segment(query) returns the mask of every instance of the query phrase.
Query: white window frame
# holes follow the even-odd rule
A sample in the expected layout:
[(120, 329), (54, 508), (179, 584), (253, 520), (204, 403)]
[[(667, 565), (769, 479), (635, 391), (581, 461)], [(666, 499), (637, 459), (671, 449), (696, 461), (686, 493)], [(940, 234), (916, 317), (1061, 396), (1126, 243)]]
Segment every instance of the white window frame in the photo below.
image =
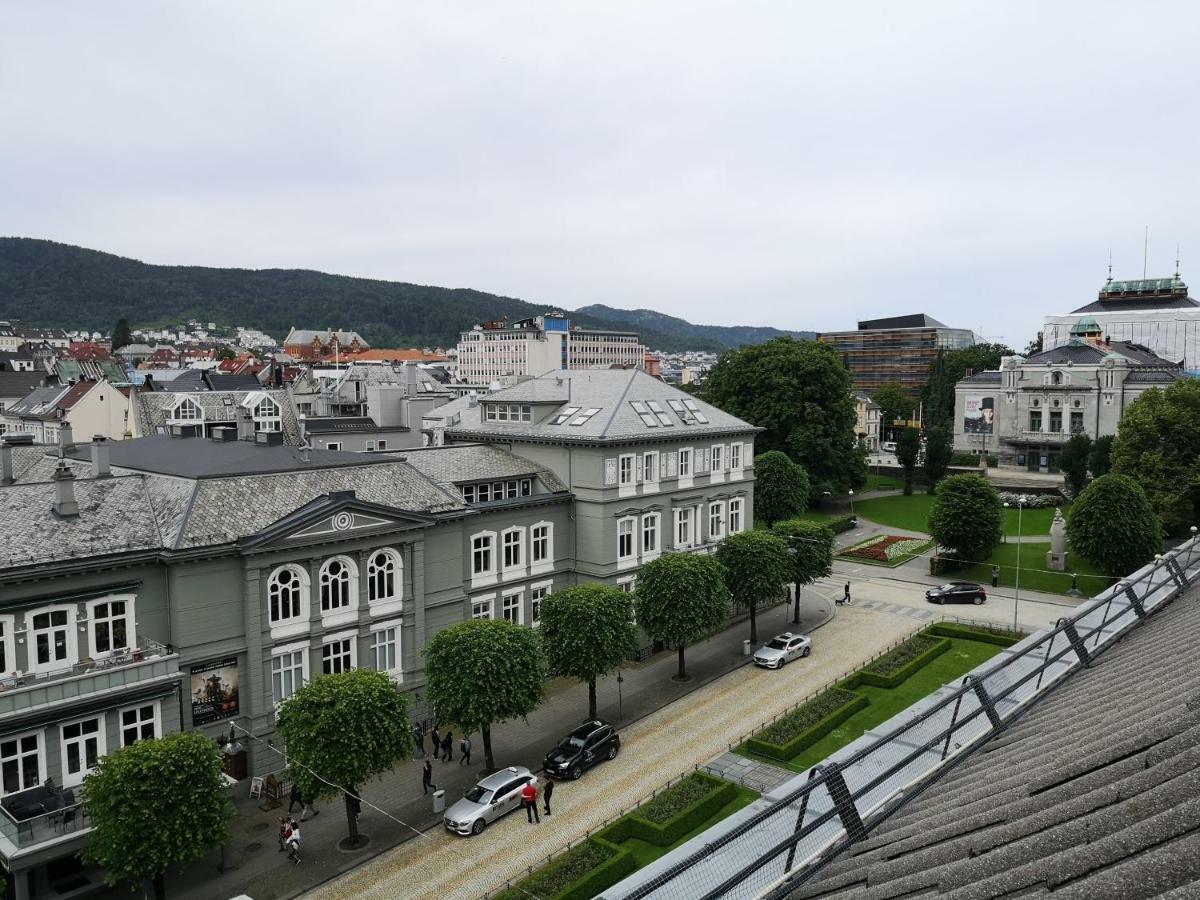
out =
[[(641, 552), (643, 559), (651, 559), (659, 555), (662, 547), (661, 514), (657, 512), (642, 515), (639, 539)], [(653, 538), (648, 545), (647, 537)]]
[[(500, 549), (502, 556), (500, 561), (503, 573), (510, 573), (524, 570), (526, 557), (525, 541), (526, 537), (524, 527), (514, 526), (503, 530), (501, 534)], [(515, 561), (509, 562), (510, 547), (514, 549)], [(515, 537), (515, 541), (510, 541), (511, 537)]]
[(469, 598), (471, 605), (471, 618), (478, 620), (490, 620), (494, 618), (496, 593), (484, 595)]
[[(746, 525), (745, 520), (745, 502), (744, 498), (734, 498), (729, 501), (727, 524), (728, 533), (731, 534), (739, 533), (745, 530)], [(735, 520), (737, 524), (735, 528)]]
[(15, 616), (0, 616), (0, 678), (10, 677), (17, 673), (14, 631), (15, 633)]
[(659, 453), (656, 451), (646, 451), (641, 454), (641, 481), (648, 483), (655, 484), (660, 480), (659, 463)]
[[(64, 669), (74, 665), (79, 662), (76, 617), (76, 607), (72, 605), (61, 604), (26, 611), (27, 669), (33, 673), (47, 673)], [(37, 639), (39, 632), (35, 630), (36, 617), (43, 614), (62, 612), (66, 614), (66, 624), (62, 626), (52, 626), (49, 630), (51, 634), (59, 628), (64, 629), (66, 657), (60, 660), (53, 659), (46, 663), (38, 663), (37, 658)], [(53, 640), (50, 645), (53, 650)]]
[(630, 487), (636, 485), (637, 481), (636, 461), (637, 457), (633, 454), (624, 454), (618, 457), (618, 487)]
[[(272, 699), (276, 709), (302, 687), (310, 681), (310, 645), (306, 642), (297, 642), (289, 645), (273, 647), (271, 651), (271, 675)], [(282, 676), (286, 672), (293, 673), (293, 683), (291, 692), (285, 697), (278, 697), (275, 686), (276, 674)], [(276, 660), (288, 657), (291, 664), (285, 669), (276, 670)], [(293, 657), (299, 655), (300, 684), (294, 683), (294, 675), (296, 668)]]
[[(270, 625), (270, 632), (273, 639), (305, 633), (309, 630), (311, 591), (310, 577), (306, 567), (296, 563), (289, 563), (277, 567), (270, 572), (267, 581), (266, 597), (267, 607), (267, 619)], [(298, 598), (296, 604), (297, 610), (295, 614), (278, 618), (272, 617), (272, 592), (277, 576), (286, 569), (298, 576)]]
[(681, 478), (691, 478), (693, 473), (692, 470), (692, 448), (681, 448), (678, 452), (678, 476)]
[(340, 441), (333, 441), (326, 444), (325, 449), (331, 451), (339, 451), (342, 449), (342, 445)]
[[(711, 501), (708, 505), (708, 533), (710, 542), (715, 542), (724, 538), (726, 532), (725, 501)], [(717, 527), (713, 529), (714, 521)]]
[[(88, 601), (86, 605), (87, 615), (87, 631), (89, 652), (92, 658), (97, 660), (104, 659), (130, 652), (137, 647), (136, 633), (135, 594), (114, 594)], [(99, 623), (97, 611), (104, 604), (125, 603), (125, 611), (122, 617), (125, 619), (126, 644), (123, 648), (104, 651), (98, 650), (97, 627)], [(110, 623), (115, 620), (111, 615), (105, 620)]]
[[(554, 566), (554, 530), (553, 523), (549, 521), (540, 521), (535, 523), (530, 527), (529, 554), (530, 572), (539, 572), (551, 570)], [(543, 548), (539, 555), (539, 547)]]
[(730, 470), (740, 470), (743, 468), (742, 463), (742, 452), (743, 448), (741, 442), (734, 442), (729, 445), (729, 466)]
[[(501, 618), (519, 625), (524, 624), (524, 604), (525, 588), (502, 591), (500, 598), (500, 606)], [(515, 618), (509, 618), (508, 613), (510, 609), (515, 611)]]
[[(6, 759), (0, 755), (0, 798), (42, 785), (46, 779), (45, 743), (44, 731), (38, 730), (11, 735), (6, 735), (0, 739), (0, 745), (11, 741), (16, 744), (17, 755), (9, 758), (17, 761), (18, 775), (20, 782), (16, 791), (6, 791), (3, 779), (3, 769)], [(31, 783), (26, 783), (21, 776), (22, 771), (21, 760), (28, 756), (35, 756), (37, 760), (37, 778)], [(23, 750), (22, 745), (26, 738), (34, 738), (37, 747), (32, 752)]]
[[(252, 417), (256, 426), (256, 430), (266, 432), (282, 432), (282, 410), (280, 404), (269, 396), (262, 396), (255, 402), (252, 413)], [(268, 405), (273, 412), (269, 414), (263, 414), (263, 410)]]
[[(117, 712), (118, 740), (121, 747), (129, 746), (137, 741), (162, 737), (161, 716), (161, 705), (158, 699), (120, 708)], [(126, 731), (129, 727), (137, 730), (138, 735), (132, 742), (126, 743)], [(138, 720), (132, 725), (125, 725), (125, 715), (129, 712), (134, 712)], [(140, 734), (146, 724), (151, 724), (153, 733), (150, 738), (145, 738)], [(144, 719), (141, 715), (142, 710), (148, 707), (152, 709), (151, 719)]]
[(636, 584), (638, 576), (635, 574), (622, 577), (617, 579), (616, 585), (621, 591), (632, 594), (636, 589)]
[[(388, 614), (401, 611), (403, 607), (404, 591), (404, 565), (403, 554), (394, 547), (382, 547), (372, 551), (367, 560), (367, 588), (368, 608), (373, 616)], [(381, 581), (385, 582), (390, 575), (392, 586), (391, 594), (372, 597)], [(377, 560), (385, 560), (387, 564), (382, 566)], [(391, 566), (390, 573), (385, 566)]]
[(724, 459), (725, 457), (723, 444), (712, 445), (709, 449), (710, 457), (709, 471), (711, 475), (716, 476), (724, 473)]
[(204, 411), (201, 405), (193, 398), (184, 394), (171, 411), (169, 421), (173, 424), (195, 424), (204, 422)]
[[(86, 767), (86, 744), (88, 737), (82, 735), (71, 738), (66, 737), (66, 729), (72, 727), (94, 722), (98, 724), (94, 737), (96, 744), (96, 763), (106, 754), (106, 735), (107, 725), (105, 713), (99, 714), (59, 724), (60, 754), (63, 787), (74, 787), (82, 784), (85, 777), (95, 770), (95, 766)], [(82, 767), (78, 773), (68, 772), (68, 747), (74, 743), (80, 744), (80, 760)]]
[[(618, 564), (633, 562), (637, 560), (638, 537), (637, 532), (636, 517), (630, 516), (617, 518), (617, 554)], [(622, 552), (622, 537), (627, 537), (628, 552)]]
[(341, 669), (342, 673), (358, 669), (357, 653), (358, 635), (356, 631), (345, 631), (333, 634), (322, 635), (320, 653), (322, 674), (338, 674), (334, 672), (325, 672), (326, 648), (339, 645), (338, 659), (343, 659), (347, 656), (349, 661), (347, 666)]
[[(678, 549), (686, 549), (695, 546), (696, 542), (694, 508), (689, 506), (674, 508), (674, 546)], [(684, 525), (686, 524), (686, 537)]]
[(540, 627), (541, 621), (541, 607), (545, 599), (553, 593), (553, 581), (547, 581), (531, 584), (530, 589), (530, 626), (534, 628)]
[[(357, 620), (359, 603), (358, 592), (359, 570), (356, 562), (347, 555), (337, 555), (323, 561), (318, 571), (318, 600), (320, 604), (322, 624), (327, 627), (350, 623)], [(326, 574), (334, 562), (342, 563), (346, 569), (346, 578), (337, 580), (345, 584), (346, 602), (326, 609), (325, 598)], [(331, 576), (328, 583), (334, 584)]]
[[(497, 570), (499, 548), (498, 547), (498, 537), (496, 531), (483, 531), (471, 535), (470, 555), (471, 575), (473, 583), (494, 580)], [(483, 552), (485, 548), (476, 546), (481, 540), (485, 540), (488, 565), (484, 568), (477, 567), (477, 555)]]
[[(402, 620), (396, 619), (373, 624), (370, 629), (371, 643), (370, 647), (371, 663), (375, 670), (384, 672), (397, 682), (403, 682), (402, 636)], [(394, 665), (386, 668), (379, 668), (379, 658), (380, 646), (391, 644), (394, 650)], [(389, 632), (392, 634), (390, 640), (386, 637)]]

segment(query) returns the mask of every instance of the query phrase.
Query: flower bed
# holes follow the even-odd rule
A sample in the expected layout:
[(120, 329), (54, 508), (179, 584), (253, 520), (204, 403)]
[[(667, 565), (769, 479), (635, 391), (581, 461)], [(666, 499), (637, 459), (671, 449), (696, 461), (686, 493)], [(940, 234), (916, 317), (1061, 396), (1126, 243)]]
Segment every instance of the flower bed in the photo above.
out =
[(745, 742), (746, 749), (758, 755), (783, 761), (788, 760), (819, 739), (867, 704), (867, 698), (848, 689), (833, 687), (788, 713)]
[(896, 565), (918, 554), (928, 548), (931, 542), (927, 539), (896, 535), (877, 535), (841, 551), (838, 556), (860, 559), (890, 565)]

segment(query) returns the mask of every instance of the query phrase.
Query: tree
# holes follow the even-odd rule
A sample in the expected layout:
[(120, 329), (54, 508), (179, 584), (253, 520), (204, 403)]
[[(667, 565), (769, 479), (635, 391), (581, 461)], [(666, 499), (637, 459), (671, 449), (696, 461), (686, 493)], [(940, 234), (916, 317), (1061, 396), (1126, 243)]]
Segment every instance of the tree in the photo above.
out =
[(797, 601), (792, 622), (799, 623), (799, 592), (802, 587), (831, 574), (835, 543), (835, 537), (833, 532), (826, 524), (798, 519), (776, 522), (771, 529), (788, 543), (790, 561), (789, 580), (795, 583), (797, 591)]
[(805, 469), (815, 490), (839, 493), (862, 486), (866, 478), (865, 451), (858, 446), (851, 377), (833, 344), (782, 337), (724, 353), (709, 374), (703, 390), (704, 400), (765, 430), (756, 437), (759, 451), (784, 451)]
[(385, 673), (371, 670), (354, 670), (349, 672), (319, 677), (300, 688), (279, 708), (278, 729), (285, 743), (291, 767), (290, 776), (305, 798), (343, 795), (350, 847), (359, 846), (362, 841), (357, 829), (358, 786), (413, 755), (414, 739), (410, 722), (409, 701)]
[(469, 620), (451, 626), (435, 634), (425, 649), (426, 698), (439, 721), (457, 724), (468, 733), (478, 729), (482, 736), (486, 768), (496, 769), (491, 741), (491, 726), (513, 718), (527, 716), (542, 700), (546, 665), (539, 634), (535, 630), (503, 620)]
[(233, 360), (237, 358), (234, 350), (227, 345), (222, 345), (217, 352), (216, 357), (219, 360)]
[(1104, 435), (1093, 441), (1089, 459), (1089, 468), (1094, 479), (1109, 473), (1112, 463), (1112, 452), (1115, 435)]
[(181, 868), (228, 840), (230, 820), (235, 812), (229, 800), (222, 774), (222, 754), (214, 741), (197, 731), (138, 741), (100, 758), (95, 770), (85, 778), (81, 795), (94, 826), (83, 854), (85, 862), (102, 868), (109, 886), (125, 883), (138, 891), (146, 878), (152, 878), (157, 900), (165, 898), (164, 872), (173, 865)]
[(1002, 344), (981, 343), (956, 350), (944, 350), (939, 352), (930, 368), (929, 381), (923, 392), (925, 404), (925, 422), (927, 426), (938, 424), (954, 430), (955, 385), (966, 376), (968, 370), (974, 373), (999, 369), (1002, 357), (1015, 354), (1013, 350)]
[(986, 561), (1001, 538), (1003, 509), (999, 494), (986, 479), (977, 475), (964, 474), (947, 477), (938, 485), (929, 518), (929, 531), (940, 546), (951, 549), (963, 560), (977, 562)]
[(1169, 533), (1179, 533), (1197, 521), (1197, 499), (1200, 495), (1200, 442), (1196, 437), (1200, 432), (1200, 382), (1192, 379), (1181, 379), (1164, 390), (1155, 388), (1146, 391), (1124, 411), (1112, 449), (1112, 471), (1132, 478), (1142, 487)]
[(678, 680), (687, 680), (684, 647), (707, 637), (725, 623), (729, 614), (729, 594), (723, 578), (722, 569), (715, 557), (681, 553), (667, 553), (642, 567), (635, 596), (635, 606), (638, 624), (654, 639), (675, 646), (678, 652)]
[(792, 568), (787, 543), (782, 537), (769, 531), (756, 529), (730, 534), (717, 545), (716, 558), (720, 564), (724, 580), (734, 604), (749, 611), (751, 643), (757, 643), (756, 608), (760, 602), (773, 600), (781, 596), (790, 577)]
[(1101, 567), (1107, 574), (1117, 577), (1128, 575), (1152, 559), (1162, 546), (1160, 521), (1144, 491), (1132, 478), (1116, 474), (1107, 474), (1096, 479), (1081, 492), (1074, 501), (1067, 525), (1067, 534), (1072, 551)]
[(950, 464), (953, 454), (953, 432), (945, 426), (940, 424), (931, 426), (926, 432), (926, 444), (924, 452), (924, 469), (928, 483), (928, 493), (933, 494), (938, 483), (944, 478)]
[(1043, 349), (1043, 334), (1040, 330), (1034, 338), (1029, 341), (1025, 348), (1023, 355), (1027, 357), (1040, 353)]
[(894, 428), (893, 422), (898, 418), (910, 419), (917, 404), (914, 398), (904, 387), (897, 383), (887, 383), (870, 392), (870, 397), (880, 408), (880, 419), (885, 432), (884, 439), (888, 439), (886, 434)]
[(1081, 432), (1072, 435), (1064, 447), (1060, 456), (1059, 464), (1068, 485), (1072, 499), (1077, 498), (1084, 489), (1087, 483), (1089, 463), (1092, 449), (1092, 442), (1090, 436)]
[(589, 690), (589, 719), (597, 718), (596, 680), (620, 664), (637, 646), (637, 630), (633, 622), (633, 604), (631, 596), (617, 587), (589, 581), (548, 595), (542, 603), (540, 620), (543, 643), (550, 672), (587, 682)]
[(915, 469), (918, 464), (921, 450), (920, 433), (917, 429), (910, 427), (905, 427), (900, 432), (897, 442), (896, 456), (904, 474), (904, 483), (903, 494), (908, 495), (913, 494), (913, 484)]
[(796, 516), (806, 511), (811, 489), (807, 473), (786, 454), (780, 451), (769, 451), (757, 456), (754, 461), (755, 493), (755, 516), (768, 525), (776, 521)]
[(133, 341), (130, 326), (126, 318), (122, 317), (115, 326), (112, 333), (111, 350), (113, 353), (122, 347), (130, 345)]

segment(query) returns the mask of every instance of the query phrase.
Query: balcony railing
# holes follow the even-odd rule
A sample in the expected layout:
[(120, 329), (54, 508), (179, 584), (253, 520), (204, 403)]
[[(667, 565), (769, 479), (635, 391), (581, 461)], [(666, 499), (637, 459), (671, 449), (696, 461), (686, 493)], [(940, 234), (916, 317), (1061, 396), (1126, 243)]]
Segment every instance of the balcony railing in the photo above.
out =
[(90, 828), (91, 822), (82, 803), (74, 800), (74, 792), (58, 792), (44, 788), (34, 789), (6, 797), (0, 807), (0, 835), (20, 850)]
[(140, 646), (97, 660), (89, 658), (57, 668), (34, 672), (19, 673), (0, 679), (0, 691), (6, 691), (24, 687), (35, 687), (70, 678), (138, 664), (151, 659), (160, 658), (171, 655), (174, 651), (167, 646), (148, 638), (143, 637), (138, 639)]

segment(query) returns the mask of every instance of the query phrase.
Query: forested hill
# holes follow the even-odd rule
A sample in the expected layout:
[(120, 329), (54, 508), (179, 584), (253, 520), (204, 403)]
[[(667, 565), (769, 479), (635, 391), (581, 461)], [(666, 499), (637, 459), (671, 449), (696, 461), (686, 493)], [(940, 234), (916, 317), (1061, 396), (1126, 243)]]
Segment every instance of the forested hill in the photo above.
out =
[(630, 330), (661, 333), (702, 340), (713, 340), (730, 347), (761, 343), (776, 337), (787, 335), (801, 339), (815, 339), (817, 333), (810, 331), (787, 331), (765, 326), (725, 326), (697, 325), (682, 319), (647, 309), (626, 310), (613, 308), (602, 304), (595, 304), (577, 309), (574, 315), (584, 315), (621, 324)]
[[(508, 317), (510, 322), (557, 308), (470, 289), (452, 289), (328, 274), (307, 270), (258, 270), (152, 265), (106, 253), (43, 240), (0, 237), (0, 319), (18, 319), (32, 324), (109, 331), (117, 320), (126, 316), (134, 327), (175, 325), (192, 319), (260, 328), (281, 339), (290, 327), (355, 329), (375, 346), (449, 346), (457, 342), (459, 332), (478, 322)], [(636, 326), (647, 346), (662, 350), (705, 349), (717, 351), (754, 340), (739, 336), (744, 329), (694, 325), (664, 315), (660, 321)], [(595, 307), (621, 316), (614, 318), (584, 310), (569, 314), (573, 324), (633, 331), (628, 311)], [(756, 332), (776, 332), (772, 329), (747, 329)]]

